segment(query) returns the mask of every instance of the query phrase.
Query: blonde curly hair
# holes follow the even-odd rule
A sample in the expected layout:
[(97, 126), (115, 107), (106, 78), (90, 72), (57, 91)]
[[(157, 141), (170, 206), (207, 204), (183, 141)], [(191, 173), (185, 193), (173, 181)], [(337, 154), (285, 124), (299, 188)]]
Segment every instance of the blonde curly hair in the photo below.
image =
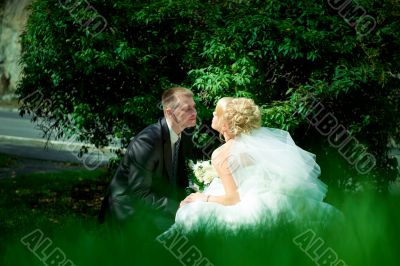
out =
[(223, 113), (223, 120), (227, 123), (230, 130), (230, 134), (234, 137), (244, 134), (249, 133), (253, 130), (261, 127), (261, 113), (259, 108), (252, 99), (246, 98), (232, 98), (226, 105), (225, 109)]

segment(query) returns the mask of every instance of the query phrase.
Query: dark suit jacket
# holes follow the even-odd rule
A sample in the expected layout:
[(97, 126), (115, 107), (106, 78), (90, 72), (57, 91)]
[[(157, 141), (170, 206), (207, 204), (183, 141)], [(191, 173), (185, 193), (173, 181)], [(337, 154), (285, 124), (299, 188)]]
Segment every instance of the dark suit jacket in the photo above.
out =
[(186, 156), (191, 153), (192, 145), (190, 130), (181, 133), (181, 141), (179, 151), (178, 172), (176, 182), (173, 182), (172, 173), (172, 156), (170, 136), (168, 127), (165, 118), (161, 118), (157, 123), (149, 126), (143, 130), (131, 141), (121, 162), (110, 184), (103, 202), (99, 217), (100, 221), (103, 220), (105, 214), (110, 215), (112, 219), (122, 222), (133, 216), (138, 208), (147, 208), (155, 211), (160, 212), (173, 218), (177, 210), (179, 202), (184, 199), (184, 188), (188, 186), (188, 181), (185, 163)]

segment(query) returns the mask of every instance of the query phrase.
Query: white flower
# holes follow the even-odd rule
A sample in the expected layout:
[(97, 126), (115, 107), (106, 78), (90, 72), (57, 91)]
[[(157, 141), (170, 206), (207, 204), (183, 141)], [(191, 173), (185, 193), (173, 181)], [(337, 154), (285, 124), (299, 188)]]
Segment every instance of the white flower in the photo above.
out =
[(189, 161), (189, 166), (191, 166), (193, 170), (193, 172), (197, 180), (201, 183), (205, 185), (206, 185), (210, 184), (212, 180), (216, 177), (217, 177), (217, 173), (212, 165), (210, 160), (206, 160), (208, 161), (198, 161), (195, 165), (194, 163)]

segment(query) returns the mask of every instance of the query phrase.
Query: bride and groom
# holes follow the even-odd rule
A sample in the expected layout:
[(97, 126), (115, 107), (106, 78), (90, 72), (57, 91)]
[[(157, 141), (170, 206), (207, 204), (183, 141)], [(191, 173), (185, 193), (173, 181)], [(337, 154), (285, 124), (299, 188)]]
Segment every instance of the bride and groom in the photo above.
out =
[(202, 193), (193, 193), (184, 198), (178, 191), (188, 185), (187, 175), (184, 165), (184, 158), (192, 153), (189, 128), (195, 126), (196, 114), (192, 91), (182, 88), (173, 88), (165, 92), (162, 97), (164, 116), (157, 124), (149, 126), (133, 139), (109, 187), (102, 206), (100, 218), (109, 217), (111, 221), (126, 222), (133, 217), (142, 221), (144, 213), (138, 213), (137, 206), (145, 205), (155, 210), (154, 223), (161, 232), (173, 225), (172, 229), (187, 233), (202, 230), (223, 230), (235, 233), (243, 229), (253, 229), (259, 226), (272, 226), (282, 222), (308, 221), (312, 223), (327, 220), (334, 211), (333, 207), (323, 202), (327, 189), (326, 185), (319, 180), (320, 169), (314, 155), (298, 147), (293, 141), (288, 132), (277, 129), (261, 127), (261, 111), (252, 99), (226, 97), (219, 100), (213, 113), (212, 128), (219, 132), (226, 142), (213, 152), (211, 162), (218, 175)]

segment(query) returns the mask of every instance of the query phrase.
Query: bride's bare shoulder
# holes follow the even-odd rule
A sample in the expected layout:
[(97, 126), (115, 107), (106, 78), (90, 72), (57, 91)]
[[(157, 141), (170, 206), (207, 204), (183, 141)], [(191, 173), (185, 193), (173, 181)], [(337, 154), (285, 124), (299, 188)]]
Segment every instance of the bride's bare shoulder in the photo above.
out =
[(230, 149), (233, 143), (233, 141), (228, 141), (219, 147), (215, 150), (214, 151), (211, 156), (211, 162), (223, 159), (227, 157), (228, 157)]

